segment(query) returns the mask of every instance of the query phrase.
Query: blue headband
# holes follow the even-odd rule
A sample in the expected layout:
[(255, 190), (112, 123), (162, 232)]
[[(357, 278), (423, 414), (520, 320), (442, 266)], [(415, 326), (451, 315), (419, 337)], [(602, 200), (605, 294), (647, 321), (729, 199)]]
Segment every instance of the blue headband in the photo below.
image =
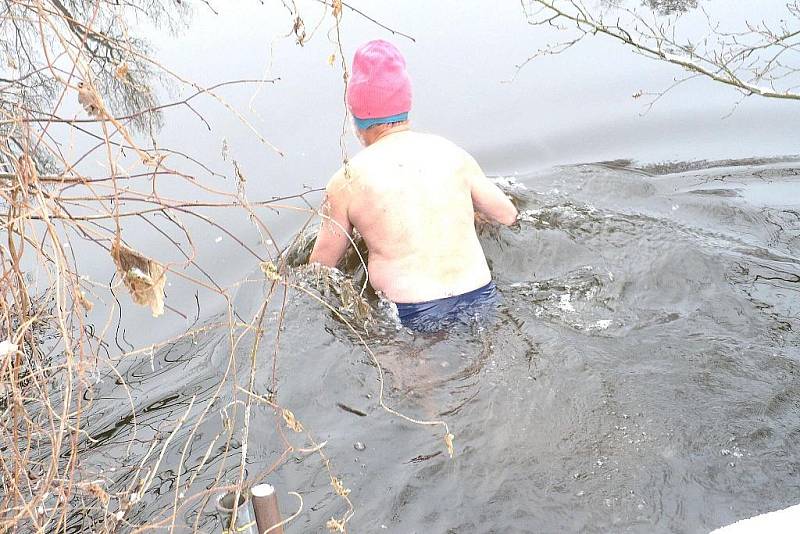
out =
[(361, 119), (353, 116), (355, 124), (358, 129), (365, 130), (370, 127), (377, 124), (382, 124), (398, 122), (402, 122), (408, 119), (408, 112), (404, 112), (396, 115), (380, 118), (375, 118)]

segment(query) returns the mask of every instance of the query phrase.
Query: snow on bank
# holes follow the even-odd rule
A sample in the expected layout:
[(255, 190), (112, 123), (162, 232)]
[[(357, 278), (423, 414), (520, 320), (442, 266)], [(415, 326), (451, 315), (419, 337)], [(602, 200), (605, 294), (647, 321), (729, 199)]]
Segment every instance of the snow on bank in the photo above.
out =
[(711, 534), (796, 534), (800, 529), (800, 504), (785, 509), (764, 514), (739, 521), (733, 524), (713, 531)]

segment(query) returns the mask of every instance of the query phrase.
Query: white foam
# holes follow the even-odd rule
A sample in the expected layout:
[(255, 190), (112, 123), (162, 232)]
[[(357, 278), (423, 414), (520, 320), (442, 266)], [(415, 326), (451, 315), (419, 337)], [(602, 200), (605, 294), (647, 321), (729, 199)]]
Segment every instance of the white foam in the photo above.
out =
[(509, 189), (525, 190), (528, 188), (523, 184), (519, 183), (514, 177), (508, 176), (492, 177), (492, 181), (498, 185), (503, 186)]
[(561, 295), (557, 307), (562, 310), (568, 312), (574, 312), (576, 311), (570, 300), (571, 300), (571, 295), (568, 293)]
[(595, 324), (596, 328), (599, 329), (603, 330), (607, 329), (611, 326), (612, 322), (612, 321), (608, 319), (604, 319), (602, 320), (598, 320)]

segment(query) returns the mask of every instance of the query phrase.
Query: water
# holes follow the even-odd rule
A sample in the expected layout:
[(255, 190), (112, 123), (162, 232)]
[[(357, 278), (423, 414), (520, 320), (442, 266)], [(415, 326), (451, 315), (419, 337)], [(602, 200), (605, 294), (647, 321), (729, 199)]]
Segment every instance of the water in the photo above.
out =
[[(377, 406), (377, 371), (352, 332), (329, 310), (306, 293), (289, 290), (281, 334), (277, 381), (279, 397), (324, 447), (355, 504), (353, 532), (704, 532), (737, 519), (796, 503), (800, 468), (798, 400), (800, 367), (800, 197), (783, 195), (779, 207), (763, 202), (792, 189), (800, 159), (754, 165), (731, 162), (675, 173), (681, 166), (640, 169), (627, 162), (565, 166), (501, 181), (514, 196), (523, 217), (518, 228), (483, 227), (480, 238), (504, 301), (496, 321), (482, 329), (421, 336), (393, 328), (388, 312), (376, 311), (382, 326), (366, 337), (385, 370), (387, 403), (410, 417), (446, 420), (455, 436), (455, 459), (448, 458), (439, 429), (409, 424)], [(193, 421), (226, 372), (228, 335), (217, 331), (182, 340), (122, 370), (139, 406), (138, 434), (130, 447), (141, 455), (156, 433), (167, 434), (194, 395)], [(301, 492), (306, 505), (293, 530), (316, 533), (344, 508), (317, 456), (295, 452), (270, 480), (281, 490)], [(105, 468), (124, 463), (132, 432), (122, 394), (109, 382), (99, 385), (90, 458)], [(127, 519), (134, 523), (167, 515), (174, 498), (174, 470), (188, 436), (188, 428), (177, 433), (154, 484)], [(284, 449), (271, 411), (257, 408), (252, 416), (248, 472), (253, 475), (273, 462)], [(231, 396), (227, 387), (189, 443), (184, 466), (197, 466), (222, 426), (220, 410)], [(242, 437), (235, 430), (229, 454), (221, 442), (212, 447), (207, 468), (184, 493), (202, 490), (219, 469), (229, 481), (234, 474)], [(236, 312), (249, 317), (266, 289), (254, 272), (251, 284), (237, 293)], [(255, 390), (265, 394), (271, 383), (273, 345), (268, 341), (259, 351)], [(209, 505), (198, 520), (205, 532), (216, 528)], [(129, 470), (111, 474), (120, 490), (131, 481)], [(310, 277), (298, 274), (295, 280), (318, 295)], [(196, 519), (191, 505), (178, 516), (190, 524)], [(265, 330), (274, 333), (279, 317), (268, 314)], [(243, 342), (236, 361), (246, 362), (250, 346)], [(322, 299), (336, 306), (342, 301), (331, 291)], [(285, 515), (296, 504), (282, 494)], [(309, 445), (301, 437), (287, 436), (298, 447)], [(248, 373), (238, 370), (240, 384)]]
[[(796, 129), (800, 115), (796, 104), (746, 98), (730, 116), (739, 94), (701, 79), (681, 86), (646, 113), (634, 92), (668, 87), (678, 71), (595, 38), (557, 58), (545, 58), (516, 73), (515, 66), (554, 34), (528, 28), (515, 1), (491, 8), (459, 2), (408, 2), (400, 13), (394, 2), (369, 2), (369, 13), (415, 36), (416, 44), (401, 40), (415, 79), (414, 125), (443, 134), (469, 149), (515, 198), (523, 217), (515, 229), (484, 227), (479, 233), (504, 303), (490, 326), (422, 336), (396, 328), (385, 306), (366, 290), (375, 321), (363, 336), (385, 373), (386, 404), (412, 418), (445, 420), (454, 435), (455, 458), (449, 459), (441, 427), (415, 425), (380, 408), (378, 370), (356, 334), (328, 306), (360, 325), (364, 317), (342, 306), (342, 278), (323, 285), (307, 272), (293, 272), (290, 280), (308, 291), (277, 288), (262, 325), (266, 335), (256, 351), (255, 393), (274, 394), (309, 432), (295, 435), (271, 409), (255, 403), (247, 439), (247, 477), (254, 481), (278, 464), (270, 479), (279, 492), (285, 517), (298, 505), (287, 491), (299, 491), (305, 503), (290, 532), (320, 532), (346, 509), (317, 453), (286, 450), (286, 441), (298, 449), (322, 443), (332, 471), (352, 493), (351, 532), (704, 532), (740, 518), (798, 503), (800, 409), (800, 203)], [(176, 516), (174, 531), (218, 532), (210, 486), (233, 483), (245, 439), (241, 388), (247, 388), (253, 335), (240, 328), (228, 332), (225, 304), (219, 296), (171, 276), (166, 301), (177, 311), (157, 320), (125, 303), (120, 322), (98, 301), (94, 323), (113, 325), (106, 334), (116, 371), (99, 370), (81, 448), (83, 468), (113, 494), (130, 494), (149, 481), (141, 498), (127, 509), (121, 531)], [(341, 72), (326, 65), (335, 47), (323, 32), (301, 49), (289, 39), (272, 40), (291, 20), (269, 9), (229, 4), (215, 17), (201, 10), (188, 33), (178, 38), (155, 36), (161, 60), (207, 86), (225, 79), (281, 76), (275, 86), (226, 88), (225, 97), (287, 154), (279, 159), (210, 99), (194, 106), (214, 125), (210, 132), (189, 109), (170, 110), (159, 138), (165, 146), (186, 146), (226, 179), (188, 168), (208, 186), (235, 188), (230, 159), (235, 158), (247, 175), (250, 199), (296, 193), (302, 186), (321, 187), (340, 161)], [(236, 317), (250, 321), (269, 290), (257, 260), (223, 232), (188, 218), (185, 225), (199, 237), (197, 262), (232, 295)], [(268, 259), (289, 242), (307, 214), (259, 209), (277, 242), (271, 249), (246, 218), (214, 212), (218, 222)], [(174, 244), (140, 226), (126, 226), (128, 238), (161, 261), (173, 261)], [(343, 33), (347, 53), (367, 38), (390, 36), (362, 18), (348, 17)], [(71, 533), (97, 527), (103, 510), (87, 508), (69, 518)], [(194, 334), (118, 359), (111, 344), (141, 347), (187, 331)], [(81, 267), (95, 280), (108, 281), (112, 265), (87, 259)], [(737, 10), (707, 2), (704, 6), (728, 21), (748, 6), (737, 1)], [(161, 193), (184, 197), (183, 185), (161, 181)], [(352, 257), (347, 271), (359, 288), (364, 275)], [(778, 4), (746, 10), (760, 17), (775, 13)], [(307, 247), (290, 251), (298, 263)], [(223, 138), (231, 153), (222, 159)]]

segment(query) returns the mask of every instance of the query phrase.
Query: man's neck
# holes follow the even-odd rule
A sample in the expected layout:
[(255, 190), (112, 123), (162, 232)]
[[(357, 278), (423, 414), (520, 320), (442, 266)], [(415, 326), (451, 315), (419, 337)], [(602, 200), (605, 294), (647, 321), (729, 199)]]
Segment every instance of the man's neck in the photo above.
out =
[(392, 134), (410, 130), (410, 126), (408, 123), (404, 123), (382, 128), (375, 129), (374, 131), (368, 130), (365, 135), (365, 146), (369, 146)]

